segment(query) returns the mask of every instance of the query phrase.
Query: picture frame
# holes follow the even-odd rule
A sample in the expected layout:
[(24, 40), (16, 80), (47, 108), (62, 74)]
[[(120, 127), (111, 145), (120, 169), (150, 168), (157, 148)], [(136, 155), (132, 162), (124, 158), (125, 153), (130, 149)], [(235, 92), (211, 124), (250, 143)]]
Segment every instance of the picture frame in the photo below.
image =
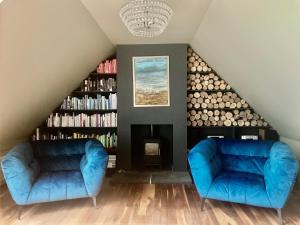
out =
[(170, 95), (169, 72), (169, 56), (140, 56), (136, 57), (132, 57), (133, 73), (133, 107), (166, 107), (170, 106)]

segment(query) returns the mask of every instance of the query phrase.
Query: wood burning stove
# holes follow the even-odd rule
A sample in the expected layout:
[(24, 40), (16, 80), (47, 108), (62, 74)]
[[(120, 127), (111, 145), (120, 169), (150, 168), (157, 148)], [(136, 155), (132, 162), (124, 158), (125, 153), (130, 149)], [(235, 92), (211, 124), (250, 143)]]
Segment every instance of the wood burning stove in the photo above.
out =
[(137, 170), (144, 170), (148, 171), (155, 170), (172, 170), (173, 162), (173, 126), (169, 124), (132, 124), (131, 127), (131, 147), (132, 145), (131, 153), (131, 157), (132, 169)]

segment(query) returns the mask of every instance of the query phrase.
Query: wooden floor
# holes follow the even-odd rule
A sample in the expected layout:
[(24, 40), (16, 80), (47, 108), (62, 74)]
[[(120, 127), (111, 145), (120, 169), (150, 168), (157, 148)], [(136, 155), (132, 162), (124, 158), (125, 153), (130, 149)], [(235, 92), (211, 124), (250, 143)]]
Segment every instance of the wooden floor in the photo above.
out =
[[(17, 208), (11, 198), (5, 187), (1, 187), (0, 198), (0, 225), (7, 225), (97, 225), (127, 224), (130, 225), (186, 225), (248, 225), (267, 225), (278, 224), (275, 210), (252, 207), (236, 204), (226, 203), (218, 201), (207, 201), (203, 213), (200, 209), (200, 200), (193, 184), (178, 184), (174, 185), (170, 184), (112, 184), (108, 181), (106, 181), (102, 190), (97, 199), (99, 208), (97, 209), (93, 208), (91, 199), (82, 199), (40, 204), (25, 207), (23, 211), (22, 220), (17, 220)], [(300, 224), (300, 195), (294, 192), (283, 212), (284, 220), (284, 224), (289, 225), (296, 224)]]

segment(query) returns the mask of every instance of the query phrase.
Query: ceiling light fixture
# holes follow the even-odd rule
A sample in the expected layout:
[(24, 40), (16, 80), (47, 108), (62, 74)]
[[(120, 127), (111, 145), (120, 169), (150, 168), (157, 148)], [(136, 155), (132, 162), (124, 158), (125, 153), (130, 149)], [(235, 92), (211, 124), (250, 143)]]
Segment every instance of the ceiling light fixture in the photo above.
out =
[(134, 36), (145, 37), (151, 37), (158, 36), (163, 33), (169, 22), (173, 14), (172, 8), (163, 0), (131, 0), (121, 8), (120, 12), (120, 16), (125, 25), (128, 29)]

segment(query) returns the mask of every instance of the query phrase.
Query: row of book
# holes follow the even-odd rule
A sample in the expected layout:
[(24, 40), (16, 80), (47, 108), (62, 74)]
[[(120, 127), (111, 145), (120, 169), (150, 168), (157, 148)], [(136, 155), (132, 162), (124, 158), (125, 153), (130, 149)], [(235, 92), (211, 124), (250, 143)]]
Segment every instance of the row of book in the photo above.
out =
[(109, 94), (108, 98), (105, 96), (101, 95), (97, 95), (97, 97), (95, 98), (90, 97), (87, 95), (81, 98), (68, 96), (63, 102), (60, 107), (60, 109), (65, 110), (102, 110), (113, 109), (117, 109), (117, 94)]
[(94, 138), (95, 138), (101, 142), (104, 146), (104, 147), (109, 148), (116, 148), (117, 146), (117, 135), (116, 133), (112, 133), (112, 135), (109, 131), (109, 133), (101, 135), (95, 135)]
[(85, 79), (81, 84), (81, 90), (82, 92), (87, 91), (117, 91), (117, 83), (115, 78), (101, 79), (94, 80), (89, 77), (90, 78)]
[(49, 116), (46, 122), (47, 122), (47, 127), (117, 127), (117, 113), (111, 112), (113, 113), (98, 114), (88, 115), (84, 113), (82, 113), (75, 115), (75, 112), (71, 115), (67, 113), (63, 114), (57, 113), (53, 114), (53, 113)]
[(107, 168), (116, 168), (116, 155), (109, 155), (108, 163)]
[(117, 60), (115, 59), (111, 59), (113, 60), (107, 60), (103, 62), (100, 63), (97, 68), (97, 73), (103, 74), (104, 73), (116, 74), (117, 72)]
[(55, 133), (55, 134), (47, 132), (41, 132), (39, 128), (38, 129), (37, 127), (36, 132), (32, 137), (33, 142), (34, 141), (41, 140), (60, 140), (79, 139), (91, 139), (93, 138), (98, 140), (102, 143), (105, 148), (116, 148), (117, 146), (117, 137), (116, 133), (112, 133), (108, 132), (107, 134), (90, 134), (76, 133), (76, 132), (69, 134), (60, 132), (60, 131)]

